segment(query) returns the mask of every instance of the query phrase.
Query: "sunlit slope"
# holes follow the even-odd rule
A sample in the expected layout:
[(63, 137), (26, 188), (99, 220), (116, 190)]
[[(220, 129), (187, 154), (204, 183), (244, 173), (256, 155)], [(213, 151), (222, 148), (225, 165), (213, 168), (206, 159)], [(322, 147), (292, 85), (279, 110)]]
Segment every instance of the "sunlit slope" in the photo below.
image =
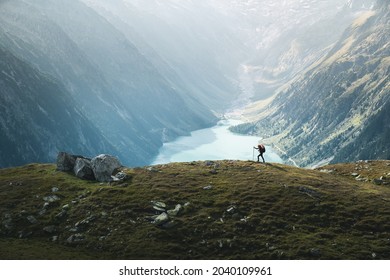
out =
[(390, 130), (388, 124), (390, 95), (388, 94), (390, 89), (389, 26), (389, 7), (384, 3), (375, 9), (361, 14), (344, 33), (342, 37), (338, 42), (322, 59), (311, 66), (297, 79), (287, 86), (259, 116), (260, 120), (252, 126), (240, 127), (236, 131), (259, 134), (264, 137), (269, 137), (269, 142), (276, 144), (300, 165), (305, 166), (315, 165), (321, 162), (335, 162), (352, 161), (360, 159), (389, 159), (390, 155), (388, 136)]

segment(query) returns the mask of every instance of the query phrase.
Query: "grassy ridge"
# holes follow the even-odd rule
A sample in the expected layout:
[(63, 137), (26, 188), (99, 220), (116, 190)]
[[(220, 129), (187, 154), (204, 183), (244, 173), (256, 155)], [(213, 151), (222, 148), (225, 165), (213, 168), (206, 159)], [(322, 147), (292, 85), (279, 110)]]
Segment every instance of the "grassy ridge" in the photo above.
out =
[[(260, 164), (251, 162), (227, 161), (176, 163), (124, 170), (130, 176), (126, 182), (115, 185), (80, 180), (69, 174), (57, 171), (54, 165), (34, 164), (16, 168), (0, 170), (0, 258), (5, 259), (333, 259), (390, 259), (390, 185), (386, 185), (386, 177), (390, 172), (390, 161), (374, 161), (327, 166), (317, 170), (302, 169), (280, 164)], [(158, 226), (150, 222), (150, 217), (156, 214), (150, 201), (160, 201), (166, 203), (168, 209), (173, 209), (178, 203), (184, 206), (179, 215), (163, 226)], [(382, 176), (382, 180), (377, 185), (372, 182)]]

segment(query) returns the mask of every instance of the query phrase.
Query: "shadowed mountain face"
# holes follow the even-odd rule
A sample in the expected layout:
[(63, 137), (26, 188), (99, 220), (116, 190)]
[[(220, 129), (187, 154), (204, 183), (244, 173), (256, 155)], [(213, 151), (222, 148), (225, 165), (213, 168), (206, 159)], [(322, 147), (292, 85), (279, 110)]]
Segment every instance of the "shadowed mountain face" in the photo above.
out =
[(359, 159), (389, 158), (390, 154), (388, 143), (389, 127), (385, 120), (389, 119), (390, 56), (390, 30), (389, 5), (383, 2), (378, 4), (375, 9), (364, 12), (354, 21), (330, 51), (318, 62), (313, 64), (284, 90), (277, 97), (268, 109), (270, 113), (253, 127), (247, 127), (242, 130), (263, 132), (263, 135), (272, 136), (270, 140), (277, 144), (287, 152), (287, 157), (291, 157), (298, 163), (305, 166), (325, 161), (347, 161)]
[[(196, 97), (185, 93), (186, 87), (175, 88), (175, 83), (182, 84), (179, 78), (169, 80), (117, 29), (91, 9), (78, 1), (9, 1), (1, 3), (0, 18), (0, 45), (41, 72), (53, 78), (54, 82), (65, 86), (64, 94), (73, 99), (83, 114), (100, 132), (114, 148), (124, 164), (131, 165), (140, 165), (148, 163), (157, 152), (162, 143), (180, 135), (187, 134), (192, 130), (213, 124), (216, 119), (209, 109), (198, 101)], [(11, 164), (18, 164), (39, 160), (38, 158), (24, 156)], [(12, 102), (13, 111), (21, 113), (20, 118), (28, 120), (28, 116), (23, 116), (25, 110), (20, 110), (20, 104)], [(110, 151), (106, 149), (96, 149), (84, 146), (84, 150), (92, 150), (96, 154)], [(57, 150), (73, 144), (65, 143), (62, 145), (53, 144), (52, 150)], [(0, 117), (4, 120), (13, 116), (2, 111)], [(74, 148), (82, 143), (81, 139), (74, 139)], [(53, 152), (44, 159), (53, 161)], [(37, 97), (34, 102), (38, 101), (39, 92), (30, 92)], [(5, 167), (10, 164), (5, 161), (0, 164)], [(57, 118), (51, 121), (61, 123)], [(42, 143), (48, 139), (39, 138)], [(44, 152), (36, 150), (37, 155)], [(52, 128), (47, 128), (49, 135)], [(16, 140), (15, 147), (20, 144)], [(4, 88), (4, 94), (9, 94)], [(53, 92), (53, 99), (57, 98)]]
[(104, 150), (115, 153), (116, 151), (102, 135), (99, 131), (83, 114), (64, 87), (51, 78), (44, 75), (29, 65), (17, 58), (9, 52), (0, 47), (0, 106), (1, 110), (0, 119), (0, 144), (1, 148), (0, 161), (0, 166), (15, 165), (30, 161), (45, 162), (55, 158), (59, 149), (66, 150), (71, 150), (75, 153), (83, 153), (91, 156), (96, 150)]

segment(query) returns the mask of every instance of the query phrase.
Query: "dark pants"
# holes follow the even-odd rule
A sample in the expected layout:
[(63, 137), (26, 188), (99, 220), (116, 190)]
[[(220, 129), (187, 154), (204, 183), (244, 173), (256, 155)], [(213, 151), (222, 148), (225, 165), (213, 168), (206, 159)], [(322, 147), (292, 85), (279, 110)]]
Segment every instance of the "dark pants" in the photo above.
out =
[(263, 163), (265, 163), (264, 156), (263, 158), (263, 153), (260, 152), (257, 158), (258, 163), (260, 158), (261, 157), (263, 161)]

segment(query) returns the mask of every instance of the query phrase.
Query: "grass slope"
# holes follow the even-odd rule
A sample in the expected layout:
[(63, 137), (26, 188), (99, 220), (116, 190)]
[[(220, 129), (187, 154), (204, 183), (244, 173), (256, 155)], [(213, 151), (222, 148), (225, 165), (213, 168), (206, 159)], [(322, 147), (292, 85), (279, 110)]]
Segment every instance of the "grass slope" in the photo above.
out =
[[(390, 161), (372, 161), (333, 165), (314, 170), (302, 169), (280, 164), (260, 164), (251, 162), (227, 161), (176, 163), (124, 170), (130, 176), (126, 182), (116, 185), (85, 181), (76, 178), (70, 174), (57, 171), (53, 164), (32, 164), (16, 168), (0, 170), (0, 259), (390, 259), (390, 186), (386, 185), (390, 172)], [(165, 226), (156, 226), (147, 218), (156, 214), (150, 201), (163, 201), (172, 210), (176, 204), (186, 205), (180, 213)]]

